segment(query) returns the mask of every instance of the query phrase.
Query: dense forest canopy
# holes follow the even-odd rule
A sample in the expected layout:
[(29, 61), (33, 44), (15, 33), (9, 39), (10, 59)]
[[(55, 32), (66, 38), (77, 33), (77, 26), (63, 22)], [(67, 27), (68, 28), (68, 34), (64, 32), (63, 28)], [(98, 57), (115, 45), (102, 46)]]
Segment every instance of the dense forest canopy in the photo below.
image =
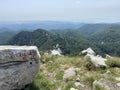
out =
[(39, 50), (44, 51), (51, 50), (57, 44), (59, 44), (61, 49), (62, 49), (64, 55), (65, 54), (78, 55), (82, 50), (87, 48), (90, 47), (94, 49), (99, 54), (108, 54), (118, 56), (120, 55), (120, 25), (118, 24), (86, 24), (79, 28), (75, 29), (70, 29), (58, 30), (60, 29), (49, 30), (39, 29), (31, 31), (22, 31), (17, 34), (10, 39), (8, 40), (6, 44), (15, 45), (34, 45), (38, 46)]

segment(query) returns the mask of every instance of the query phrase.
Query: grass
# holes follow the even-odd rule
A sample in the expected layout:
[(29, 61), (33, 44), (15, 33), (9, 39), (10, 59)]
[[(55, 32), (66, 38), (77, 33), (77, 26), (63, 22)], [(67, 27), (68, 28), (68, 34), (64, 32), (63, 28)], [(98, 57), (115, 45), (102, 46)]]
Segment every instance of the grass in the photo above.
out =
[(55, 84), (52, 84), (51, 82), (43, 73), (39, 72), (36, 77), (32, 84), (30, 86), (30, 90), (54, 90), (56, 88)]
[(59, 70), (58, 72), (57, 70), (56, 76), (55, 76), (57, 80), (63, 80), (64, 71), (63, 70)]
[(70, 90), (70, 88), (75, 87), (74, 84), (74, 82), (73, 81), (69, 81), (68, 83), (67, 81), (67, 85), (66, 83), (62, 90)]
[[(40, 67), (40, 71), (37, 75), (33, 82), (30, 86), (30, 90), (58, 90), (56, 89), (61, 88), (61, 90), (70, 90), (71, 87), (76, 88), (78, 87), (75, 87), (75, 82), (76, 78), (80, 77), (80, 82), (85, 85), (89, 88), (93, 89), (93, 83), (95, 80), (99, 80), (99, 79), (103, 78), (110, 81), (115, 82), (115, 78), (113, 77), (120, 77), (120, 70), (119, 66), (120, 62), (119, 63), (120, 59), (115, 57), (106, 62), (106, 63), (109, 67), (104, 69), (102, 68), (98, 68), (100, 69), (94, 67), (93, 63), (88, 60), (87, 61), (82, 58), (84, 57), (78, 56), (59, 56), (61, 57), (48, 55), (43, 55), (42, 58), (43, 59), (45, 60), (45, 63), (41, 63)], [(65, 80), (63, 80), (64, 70), (65, 70), (71, 67), (77, 68), (81, 69), (75, 73), (77, 74), (73, 77), (69, 78)], [(96, 86), (96, 90), (105, 90), (104, 87)], [(49, 73), (54, 73), (56, 74), (52, 76), (52, 78), (48, 75), (45, 74), (51, 74)], [(109, 70), (111, 73), (109, 74), (104, 74)], [(79, 88), (77, 89), (79, 90), (83, 90)]]
[(95, 85), (95, 86), (94, 90), (108, 90), (106, 88), (99, 85)]
[(120, 69), (120, 58), (116, 57), (114, 57), (106, 61), (106, 64), (110, 67), (119, 67)]
[(83, 80), (84, 83), (91, 87), (92, 87), (92, 85), (95, 79), (93, 76), (89, 76), (91, 77), (85, 77)]

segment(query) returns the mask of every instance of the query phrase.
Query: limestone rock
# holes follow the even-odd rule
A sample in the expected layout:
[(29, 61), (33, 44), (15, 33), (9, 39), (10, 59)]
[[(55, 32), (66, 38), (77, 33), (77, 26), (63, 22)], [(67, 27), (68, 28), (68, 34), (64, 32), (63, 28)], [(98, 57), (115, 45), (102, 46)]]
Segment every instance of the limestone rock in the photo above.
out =
[(114, 83), (110, 81), (104, 79), (100, 79), (98, 82), (97, 80), (93, 82), (93, 90), (96, 90), (95, 86), (96, 88), (96, 85), (98, 85), (102, 87), (106, 88), (106, 90), (120, 90), (120, 85), (119, 87), (118, 83)]
[(79, 89), (71, 88), (69, 89), (72, 90), (77, 90)]
[(36, 46), (0, 46), (0, 90), (18, 90), (22, 88), (26, 85), (30, 84), (33, 80), (36, 74), (39, 70), (40, 64), (39, 66), (40, 55)]
[(84, 88), (85, 86), (85, 85), (79, 82), (75, 82), (75, 86), (81, 88), (79, 87)]
[(75, 74), (75, 70), (72, 66), (72, 68), (70, 68), (64, 71), (64, 74), (63, 79), (69, 78), (70, 77), (75, 76), (76, 72)]
[(120, 77), (118, 77), (114, 78), (118, 81), (120, 81)]
[(82, 51), (81, 54), (86, 54), (84, 53), (94, 55), (97, 54), (90, 48), (87, 49)]
[(118, 84), (116, 85), (120, 87), (120, 83), (116, 83)]
[[(108, 59), (102, 58), (103, 57), (96, 55), (98, 56), (87, 54), (85, 57), (85, 59), (90, 60), (91, 60), (93, 64), (97, 67), (107, 67), (107, 64), (106, 66), (105, 61)], [(90, 59), (88, 59), (88, 58), (89, 58)]]
[(106, 58), (109, 59), (113, 58), (111, 57), (113, 56), (111, 56), (107, 54), (106, 53)]
[(63, 79), (68, 79), (66, 78), (72, 77), (76, 75), (76, 72), (74, 72), (79, 70), (81, 69), (77, 68), (72, 67), (64, 71)]
[(61, 56), (62, 52), (60, 48), (52, 50), (51, 51), (51, 55), (54, 55)]

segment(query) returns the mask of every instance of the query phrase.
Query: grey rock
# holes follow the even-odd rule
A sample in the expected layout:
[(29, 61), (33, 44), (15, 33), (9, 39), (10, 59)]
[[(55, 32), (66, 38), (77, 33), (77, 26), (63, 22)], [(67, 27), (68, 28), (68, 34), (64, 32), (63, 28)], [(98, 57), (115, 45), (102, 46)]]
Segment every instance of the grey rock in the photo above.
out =
[(76, 75), (76, 71), (79, 71), (80, 69), (81, 68), (77, 68), (72, 67), (68, 68), (68, 69), (64, 71), (63, 79), (66, 79), (72, 77)]
[(76, 75), (75, 70), (76, 69), (72, 67), (64, 71), (63, 79), (68, 79), (66, 78), (72, 77)]
[(96, 85), (98, 85), (102, 87), (106, 88), (106, 90), (120, 90), (120, 85), (119, 87), (118, 83), (114, 83), (110, 81), (104, 79), (100, 79), (98, 82), (97, 80), (93, 82), (93, 90), (96, 90), (95, 86), (96, 88)]
[(84, 60), (88, 61), (89, 60), (97, 67), (107, 67), (106, 63), (104, 62), (108, 60), (102, 57), (97, 55), (98, 56), (87, 54), (84, 58)]
[(0, 90), (18, 90), (31, 83), (33, 80), (36, 74), (39, 70), (40, 65), (39, 61), (40, 59), (40, 55), (36, 46), (0, 46)]
[(77, 90), (79, 89), (71, 88), (69, 89), (72, 90)]
[(96, 53), (91, 49), (93, 48), (88, 48), (85, 50), (81, 51), (81, 54), (85, 54), (96, 55)]

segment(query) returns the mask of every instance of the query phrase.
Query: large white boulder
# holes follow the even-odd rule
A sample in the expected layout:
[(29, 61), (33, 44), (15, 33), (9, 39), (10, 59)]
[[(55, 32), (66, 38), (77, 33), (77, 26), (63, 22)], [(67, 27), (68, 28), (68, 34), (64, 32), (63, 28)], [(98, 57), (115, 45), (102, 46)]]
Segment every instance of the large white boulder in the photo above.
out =
[[(97, 55), (97, 56), (89, 54), (88, 53), (85, 57), (86, 60), (92, 60), (90, 61), (97, 67), (107, 67), (107, 64), (106, 66), (105, 61), (108, 59), (102, 58), (102, 56)], [(88, 58), (89, 58), (90, 59), (88, 59)]]
[(113, 56), (111, 56), (107, 54), (106, 53), (106, 58), (109, 59), (113, 58), (111, 57)]
[(84, 53), (94, 55), (96, 54), (91, 48), (87, 48), (86, 50), (81, 51), (81, 54), (86, 54)]
[(39, 70), (40, 65), (39, 61), (40, 59), (40, 55), (36, 46), (0, 46), (0, 90), (18, 90), (22, 88), (26, 85), (30, 84), (33, 80), (36, 74)]
[(61, 56), (62, 51), (61, 50), (60, 48), (52, 50), (51, 51), (51, 55), (54, 55)]

